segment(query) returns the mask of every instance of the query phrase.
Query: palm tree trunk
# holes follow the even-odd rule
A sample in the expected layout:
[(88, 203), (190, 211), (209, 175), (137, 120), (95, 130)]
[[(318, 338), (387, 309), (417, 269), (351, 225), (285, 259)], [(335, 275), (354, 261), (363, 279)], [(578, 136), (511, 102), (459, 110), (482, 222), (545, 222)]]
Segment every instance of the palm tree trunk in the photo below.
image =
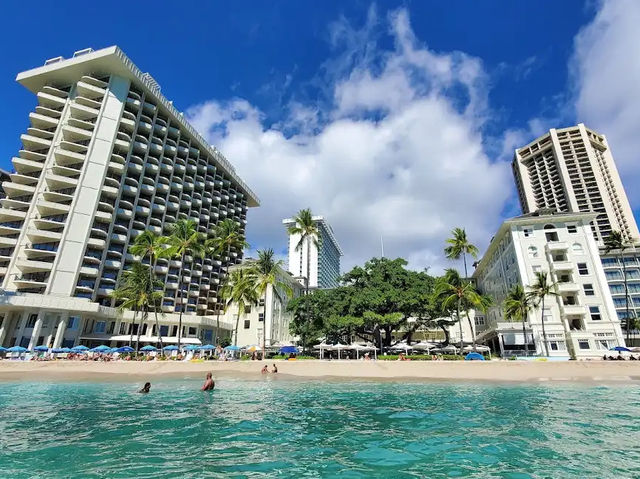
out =
[(526, 330), (526, 323), (525, 325), (526, 319), (526, 312), (525, 312), (521, 319), (522, 319), (522, 326), (524, 342), (525, 352), (525, 357), (528, 357), (528, 344)]
[(182, 317), (185, 306), (183, 302), (183, 283), (184, 265), (185, 251), (182, 252), (181, 259), (180, 277), (179, 286), (179, 292), (178, 290), (180, 302), (179, 323), (177, 339), (178, 338), (177, 346), (179, 351), (181, 345), (182, 325)]
[(238, 332), (240, 316), (240, 306), (238, 306), (238, 310), (236, 322), (234, 340), (234, 346), (237, 346)]
[(224, 276), (220, 280), (216, 288), (216, 345), (219, 344), (220, 332), (220, 317), (219, 298), (219, 294), (222, 283), (222, 281), (225, 281), (228, 276), (229, 265), (230, 245), (227, 248), (227, 257), (228, 259), (224, 268)]
[(133, 341), (134, 328), (136, 323), (135, 322), (137, 314), (137, 308), (138, 307), (134, 308), (134, 314), (131, 327), (130, 336), (129, 347), (132, 347)]
[(460, 341), (460, 353), (462, 356), (463, 350), (463, 334), (461, 316), (461, 299), (462, 298), (458, 297), (457, 304), (457, 318), (459, 323)]
[(148, 319), (148, 306), (149, 305), (145, 306), (145, 310), (142, 315), (140, 325), (138, 329), (136, 341), (136, 345), (135, 349), (137, 354), (139, 351), (139, 347), (140, 339), (142, 331), (143, 322)]
[[(310, 280), (310, 236), (307, 235), (306, 239), (307, 247), (307, 253), (306, 258), (307, 266), (305, 284), (305, 293), (307, 297), (306, 312), (306, 321), (307, 327), (310, 320), (310, 301), (308, 298), (309, 294)], [(306, 339), (303, 343), (303, 355), (306, 349)]]
[(544, 317), (544, 309), (545, 299), (543, 295), (541, 302), (541, 319), (543, 335), (544, 344), (545, 348), (546, 356), (549, 357), (549, 351), (547, 337), (545, 328)]
[(624, 279), (625, 293), (626, 317), (626, 344), (628, 345), (630, 342), (631, 319), (629, 315), (629, 303), (628, 282), (626, 264), (624, 260), (622, 249), (619, 255), (622, 262)]
[(463, 259), (465, 275), (465, 281), (468, 277), (467, 265), (466, 258), (466, 253), (463, 253)]
[(267, 304), (266, 300), (267, 296), (267, 288), (265, 288), (265, 290), (263, 300), (263, 340), (262, 355), (262, 359), (265, 360), (266, 356), (265, 357), (266, 345), (266, 316)]
[(465, 312), (468, 322), (472, 336), (472, 340), (473, 348), (474, 352), (476, 349), (476, 340), (475, 333), (472, 322), (471, 322), (468, 310), (465, 310)]
[[(164, 351), (163, 346), (162, 338), (160, 330), (160, 327), (158, 319), (157, 309), (157, 305), (154, 304), (154, 316), (157, 333), (161, 352)], [(155, 292), (154, 285), (153, 285), (155, 278), (155, 268), (157, 264), (157, 259), (153, 259), (152, 269), (150, 269), (150, 281), (151, 279), (150, 285), (152, 292), (152, 299)], [(152, 259), (150, 255), (150, 263)]]

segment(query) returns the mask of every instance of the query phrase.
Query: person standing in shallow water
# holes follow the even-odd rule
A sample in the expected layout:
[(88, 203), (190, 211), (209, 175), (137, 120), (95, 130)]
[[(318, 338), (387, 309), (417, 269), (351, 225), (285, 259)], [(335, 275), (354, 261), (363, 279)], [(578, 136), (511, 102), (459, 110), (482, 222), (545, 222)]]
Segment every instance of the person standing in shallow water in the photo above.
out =
[(143, 388), (138, 391), (138, 393), (142, 393), (145, 394), (150, 392), (151, 383), (150, 382), (146, 382)]
[(215, 387), (215, 383), (213, 379), (212, 378), (212, 373), (210, 372), (208, 373), (207, 373), (205, 382), (202, 388), (200, 389), (203, 391), (210, 391), (214, 389)]

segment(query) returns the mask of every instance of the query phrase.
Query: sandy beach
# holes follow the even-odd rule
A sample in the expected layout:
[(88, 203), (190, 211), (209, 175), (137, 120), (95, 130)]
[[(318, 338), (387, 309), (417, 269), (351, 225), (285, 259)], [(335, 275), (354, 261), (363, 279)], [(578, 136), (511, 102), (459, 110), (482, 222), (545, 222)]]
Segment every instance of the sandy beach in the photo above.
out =
[[(607, 382), (640, 384), (640, 362), (591, 361), (579, 362), (532, 362), (494, 361), (480, 362), (416, 361), (412, 362), (386, 361), (281, 361), (275, 361), (279, 369), (278, 378), (287, 379), (312, 379), (425, 380), (497, 381), (516, 382), (566, 381), (579, 382)], [(162, 378), (202, 378), (209, 370), (218, 378), (261, 379), (260, 370), (265, 363), (261, 361), (215, 362), (107, 362), (59, 361), (45, 362), (0, 360), (0, 381), (31, 381), (35, 380), (52, 381), (139, 381), (143, 379), (158, 380)]]

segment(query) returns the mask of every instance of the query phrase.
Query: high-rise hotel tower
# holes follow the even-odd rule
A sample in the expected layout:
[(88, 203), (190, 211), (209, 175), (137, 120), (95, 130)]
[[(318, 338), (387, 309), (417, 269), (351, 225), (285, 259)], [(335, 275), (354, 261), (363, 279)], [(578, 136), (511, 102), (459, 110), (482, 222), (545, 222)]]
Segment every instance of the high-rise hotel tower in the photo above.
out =
[[(229, 217), (245, 229), (247, 208), (259, 205), (257, 198), (219, 151), (211, 147), (160, 92), (160, 88), (150, 75), (141, 72), (117, 46), (99, 50), (81, 50), (68, 59), (60, 57), (46, 61), (45, 65), (19, 74), (16, 80), (36, 95), (38, 104), (29, 116), (30, 125), (21, 137), (23, 147), (12, 160), (15, 171), (3, 186), (6, 197), (0, 200), (0, 278), (3, 290), (0, 299), (0, 345), (32, 347), (36, 345), (70, 346), (78, 343), (119, 345), (139, 331), (143, 341), (155, 342), (158, 333), (153, 323), (132, 326), (132, 313), (119, 314), (110, 295), (124, 272), (135, 260), (127, 251), (135, 237), (147, 229), (162, 236), (177, 219), (193, 219), (201, 233), (209, 234), (219, 221)], [(240, 263), (243, 251), (231, 251), (230, 257), (221, 259), (186, 257), (184, 262), (160, 258), (154, 271), (164, 286), (160, 332), (168, 343), (176, 341), (178, 312), (184, 306), (182, 342), (210, 341), (215, 327), (216, 292), (224, 262)], [(186, 285), (182, 302), (178, 290), (181, 275)]]
[(540, 209), (550, 209), (562, 212), (594, 212), (599, 214), (591, 226), (596, 240), (601, 246), (612, 230), (620, 231), (629, 240), (638, 240), (640, 234), (605, 136), (587, 128), (582, 124), (566, 128), (552, 130), (525, 146), (516, 150), (512, 165), (523, 213), (530, 213)]

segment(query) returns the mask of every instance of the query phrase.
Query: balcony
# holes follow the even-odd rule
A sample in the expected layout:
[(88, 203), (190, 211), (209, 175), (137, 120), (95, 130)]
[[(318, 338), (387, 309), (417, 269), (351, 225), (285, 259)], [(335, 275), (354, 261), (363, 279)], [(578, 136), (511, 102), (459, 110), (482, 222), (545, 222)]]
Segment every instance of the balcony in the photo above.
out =
[(93, 132), (67, 124), (62, 127), (63, 136), (64, 140), (69, 142), (73, 142), (90, 141)]
[(91, 99), (95, 99), (102, 98), (106, 94), (106, 90), (97, 86), (93, 85), (81, 80), (76, 83), (77, 90), (78, 94), (82, 95), (83, 97)]
[(97, 118), (100, 110), (80, 103), (76, 103), (72, 102), (70, 105), (70, 109), (72, 117), (83, 120), (93, 119)]
[(549, 252), (555, 252), (566, 251), (570, 248), (569, 247), (568, 243), (564, 242), (556, 241), (552, 241), (554, 242), (547, 242), (545, 246), (545, 249)]
[(563, 293), (572, 293), (579, 292), (581, 289), (579, 285), (575, 283), (571, 282), (560, 282), (558, 283), (557, 284), (557, 288), (558, 292)]
[[(42, 216), (45, 216), (59, 214), (64, 214), (68, 213), (70, 209), (70, 205), (55, 202), (46, 200), (39, 200), (36, 204), (37, 209)], [(2, 216), (0, 214), (0, 220), (2, 220)]]
[(27, 235), (31, 242), (36, 243), (57, 242), (61, 240), (62, 236), (62, 232), (56, 232), (48, 230), (32, 229), (27, 229)]
[(564, 316), (584, 316), (586, 313), (586, 309), (584, 306), (576, 304), (564, 304), (560, 307)]
[(50, 262), (33, 260), (24, 258), (20, 258), (16, 261), (16, 265), (23, 273), (34, 272), (46, 272), (51, 271), (53, 265)]
[(565, 271), (573, 271), (575, 265), (572, 263), (568, 261), (562, 261), (560, 262), (553, 262), (551, 263), (551, 267), (554, 271), (558, 272)]
[(38, 105), (56, 110), (62, 109), (65, 105), (67, 100), (56, 95), (51, 94), (51, 89), (48, 93), (45, 86), (43, 90), (37, 93)]
[(102, 101), (97, 101), (80, 95), (75, 97), (75, 103), (98, 111), (100, 110), (102, 103)]
[(52, 128), (56, 128), (59, 122), (59, 118), (43, 114), (31, 112), (29, 115), (31, 125), (35, 128), (45, 129)]

